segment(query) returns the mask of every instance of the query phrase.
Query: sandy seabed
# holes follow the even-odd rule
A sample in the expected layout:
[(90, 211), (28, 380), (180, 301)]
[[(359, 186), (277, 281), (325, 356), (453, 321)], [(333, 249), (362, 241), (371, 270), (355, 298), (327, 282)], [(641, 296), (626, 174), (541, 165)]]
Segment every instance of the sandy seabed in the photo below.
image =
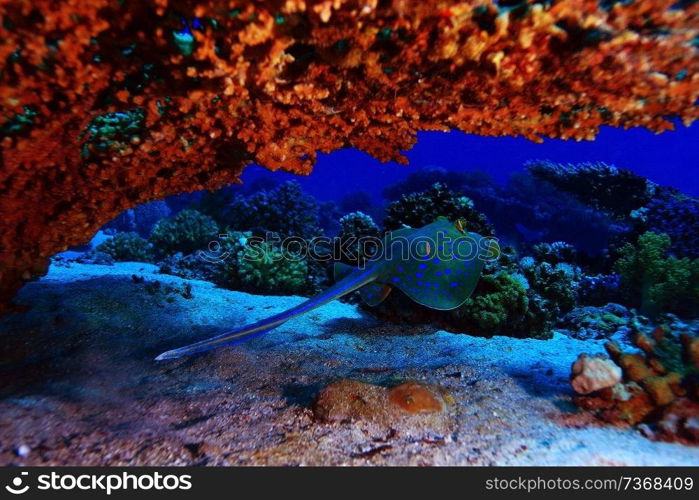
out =
[[(25, 286), (16, 300), (33, 308), (0, 319), (3, 354), (0, 369), (0, 465), (598, 465), (699, 465), (699, 448), (651, 441), (636, 431), (605, 426), (572, 406), (568, 378), (571, 364), (580, 352), (602, 352), (602, 342), (577, 340), (558, 334), (546, 341), (497, 337), (488, 339), (401, 325), (384, 324), (350, 304), (334, 302), (289, 322), (259, 339), (185, 359), (154, 362), (157, 353), (266, 317), (301, 302), (304, 298), (258, 296), (220, 289), (209, 283), (159, 274), (155, 266), (135, 262), (106, 266), (72, 263), (52, 266), (47, 276)], [(410, 380), (441, 387), (449, 403), (437, 426), (366, 420), (322, 421), (312, 409), (319, 390), (340, 379), (353, 379), (389, 387)]]

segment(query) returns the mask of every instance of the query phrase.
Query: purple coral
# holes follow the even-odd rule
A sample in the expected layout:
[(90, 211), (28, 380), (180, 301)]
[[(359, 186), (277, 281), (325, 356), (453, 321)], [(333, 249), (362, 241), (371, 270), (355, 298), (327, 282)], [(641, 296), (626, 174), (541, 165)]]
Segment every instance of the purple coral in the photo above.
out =
[(693, 259), (699, 258), (699, 200), (694, 198), (676, 193), (670, 193), (652, 199), (641, 212), (640, 222), (644, 226), (644, 230), (660, 234), (665, 233), (671, 238), (670, 252), (679, 258), (686, 257)]
[(528, 171), (535, 177), (550, 183), (559, 189), (573, 195), (583, 203), (587, 205), (621, 219), (628, 217), (630, 212), (646, 205), (657, 190), (657, 186), (646, 178), (639, 176), (628, 170), (620, 169), (602, 162), (573, 164), (559, 164), (548, 161), (536, 161), (525, 164)]

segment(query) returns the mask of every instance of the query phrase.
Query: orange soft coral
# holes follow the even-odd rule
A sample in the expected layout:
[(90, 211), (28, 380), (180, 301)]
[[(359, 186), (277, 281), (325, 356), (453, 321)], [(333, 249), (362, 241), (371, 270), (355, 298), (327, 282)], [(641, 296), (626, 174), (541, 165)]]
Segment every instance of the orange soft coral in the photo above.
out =
[[(416, 131), (457, 129), (484, 135), (591, 139), (602, 125), (643, 126), (658, 132), (672, 128), (666, 116), (679, 116), (686, 124), (696, 118), (699, 93), (699, 5), (675, 8), (676, 0), (644, 0), (626, 5), (610, 2), (607, 11), (591, 0), (559, 0), (545, 4), (524, 1), (511, 7), (499, 7), (493, 0), (394, 2), (370, 0), (183, 1), (153, 0), (118, 2), (103, 0), (0, 0), (0, 126), (2, 146), (0, 201), (3, 229), (0, 241), (0, 304), (10, 298), (22, 282), (44, 272), (49, 255), (86, 240), (98, 227), (129, 206), (178, 192), (217, 187), (237, 180), (243, 166), (253, 161), (270, 168), (308, 174), (318, 151), (327, 152), (343, 147), (357, 147), (380, 159), (405, 161), (400, 152), (414, 145)], [(124, 117), (138, 109), (143, 122), (126, 124)]]

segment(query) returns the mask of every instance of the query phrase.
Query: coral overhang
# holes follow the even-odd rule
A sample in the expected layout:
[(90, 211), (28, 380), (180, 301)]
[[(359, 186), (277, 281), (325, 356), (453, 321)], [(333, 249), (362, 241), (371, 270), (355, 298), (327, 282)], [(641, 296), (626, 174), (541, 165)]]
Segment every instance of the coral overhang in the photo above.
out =
[(172, 194), (234, 183), (247, 163), (305, 174), (311, 171), (317, 153), (350, 146), (361, 149), (381, 160), (405, 161), (400, 152), (412, 147), (417, 130), (456, 130), (483, 135), (592, 139), (603, 124), (626, 127), (641, 126), (659, 132), (672, 128), (671, 116), (689, 124), (699, 114), (699, 4), (674, 0), (613, 1), (553, 0), (547, 2), (474, 0), (465, 1), (349, 0), (206, 1), (0, 0), (0, 139), (3, 147), (0, 168), (0, 303), (5, 303), (23, 282), (44, 273), (50, 255), (86, 240), (102, 225), (130, 206)]

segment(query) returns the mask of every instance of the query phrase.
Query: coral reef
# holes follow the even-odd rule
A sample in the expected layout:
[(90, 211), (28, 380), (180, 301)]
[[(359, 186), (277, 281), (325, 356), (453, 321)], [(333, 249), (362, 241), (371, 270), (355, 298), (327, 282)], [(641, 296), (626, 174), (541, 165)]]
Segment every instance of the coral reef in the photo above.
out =
[(632, 334), (639, 331), (638, 319), (624, 306), (614, 303), (609, 303), (600, 307), (587, 306), (575, 308), (560, 319), (557, 325), (558, 329), (567, 335), (581, 340), (617, 338), (624, 341), (630, 338)]
[(667, 234), (671, 240), (670, 252), (679, 257), (687, 257), (691, 259), (699, 259), (699, 200), (679, 193), (665, 191), (662, 196), (655, 197), (646, 205), (630, 214), (636, 226), (636, 230), (639, 234), (647, 231)]
[(0, 129), (3, 135), (0, 209), (5, 225), (0, 244), (0, 302), (5, 303), (24, 282), (44, 273), (50, 255), (87, 240), (101, 226), (129, 207), (180, 192), (214, 188), (236, 181), (243, 166), (252, 162), (274, 169), (308, 174), (319, 152), (354, 146), (382, 160), (404, 160), (400, 153), (414, 145), (416, 131), (456, 129), (486, 135), (590, 139), (602, 125), (646, 127), (658, 132), (673, 128), (667, 116), (677, 116), (687, 124), (697, 117), (697, 4), (662, 0), (616, 4), (607, 11), (594, 0), (563, 0), (553, 3), (525, 2), (514, 11), (491, 0), (459, 2), (250, 2), (233, 9), (219, 1), (59, 2), (4, 0), (0, 6), (0, 61)]
[(560, 189), (575, 196), (582, 202), (599, 210), (605, 211), (616, 217), (621, 218), (627, 217), (630, 212), (647, 204), (655, 193), (657, 186), (646, 179), (627, 170), (621, 169), (602, 163), (588, 163), (563, 165), (547, 161), (529, 162), (526, 167), (533, 176), (548, 182)]
[[(280, 243), (289, 238), (288, 242), (291, 246), (300, 238), (307, 242), (315, 242), (314, 251), (318, 253), (329, 252), (328, 245), (315, 239), (324, 235), (322, 225), (330, 225), (328, 219), (335, 215), (334, 204), (329, 208), (325, 203), (322, 211), (318, 201), (303, 190), (298, 182), (289, 181), (265, 190), (260, 190), (249, 195), (229, 197), (217, 214), (212, 214), (220, 223), (222, 227), (230, 228), (227, 232), (248, 231), (269, 241), (265, 251), (276, 255)], [(261, 280), (271, 269), (262, 272), (249, 274), (246, 282), (251, 285), (257, 283), (254, 288), (259, 293), (269, 292), (280, 294), (290, 290), (294, 293), (312, 294), (318, 292), (322, 284), (327, 284), (329, 277), (329, 261), (310, 258), (299, 262), (283, 264), (282, 276), (274, 278), (274, 282), (268, 288)], [(302, 265), (307, 275), (304, 286), (298, 285), (298, 278), (290, 275), (300, 271)]]
[(492, 178), (486, 173), (478, 170), (474, 171), (457, 172), (434, 166), (428, 166), (412, 172), (404, 179), (394, 183), (383, 189), (382, 194), (388, 200), (396, 200), (406, 195), (417, 192), (426, 191), (432, 186), (437, 183), (443, 184), (449, 189), (456, 191), (467, 189), (479, 190), (493, 187)]
[(556, 319), (573, 308), (575, 302), (578, 268), (565, 264), (551, 265), (545, 262), (538, 262), (532, 257), (517, 258), (511, 249), (505, 248), (497, 263), (487, 265), (472, 296), (459, 308), (449, 311), (437, 311), (412, 303), (400, 293), (393, 293), (382, 303), (371, 310), (379, 316), (396, 321), (404, 321), (410, 323), (431, 323), (449, 331), (482, 336), (503, 335), (516, 337), (549, 338)]
[(668, 235), (646, 232), (639, 237), (636, 245), (627, 244), (620, 249), (620, 257), (614, 267), (619, 274), (623, 290), (630, 303), (640, 306), (641, 312), (647, 315), (656, 315), (662, 312), (670, 312), (682, 315), (695, 315), (699, 309), (697, 299), (699, 295), (699, 259), (691, 260), (685, 257), (681, 259), (667, 255), (672, 243)]
[[(488, 216), (488, 220), (493, 224), (499, 237), (506, 238), (520, 250), (526, 250), (534, 244), (544, 241), (549, 242), (564, 241), (575, 246), (578, 251), (593, 255), (600, 254), (617, 233), (627, 229), (603, 213), (585, 205), (581, 202), (547, 182), (537, 179), (527, 172), (515, 172), (504, 186), (494, 182), (481, 172), (475, 171), (453, 176), (440, 175), (439, 177), (447, 180), (449, 187), (463, 193), (473, 201), (475, 206)], [(432, 169), (423, 174), (428, 177)], [(394, 188), (401, 188), (399, 183)], [(419, 179), (423, 175), (415, 175)]]
[(153, 259), (153, 250), (148, 241), (140, 237), (137, 233), (130, 232), (128, 233), (119, 233), (97, 246), (95, 251), (110, 255), (117, 262), (129, 261), (144, 262), (151, 262)]
[(219, 234), (219, 227), (213, 219), (195, 210), (185, 209), (174, 217), (160, 220), (153, 228), (149, 238), (158, 256), (167, 256), (180, 252), (184, 254), (189, 254), (197, 250), (206, 249), (209, 243), (217, 239)]
[(278, 233), (281, 238), (292, 237), (299, 237), (309, 240), (323, 234), (319, 221), (319, 206), (315, 198), (305, 193), (297, 182), (289, 181), (269, 190), (262, 190), (248, 196), (237, 196), (231, 199), (219, 212), (217, 217), (222, 227), (230, 227), (240, 231), (252, 230), (263, 234), (269, 232)]
[(214, 280), (218, 284), (228, 288), (256, 293), (263, 293), (279, 295), (290, 295), (313, 291), (312, 277), (309, 273), (306, 259), (296, 257), (274, 242), (261, 240), (253, 242), (251, 232), (232, 232), (220, 241), (222, 258), (219, 264), (219, 270)]
[[(634, 242), (644, 232), (664, 233), (670, 236), (671, 244), (668, 249), (675, 257), (699, 258), (699, 200), (683, 194), (672, 188), (657, 185), (645, 178), (628, 171), (601, 163), (586, 163), (574, 165), (563, 165), (545, 161), (537, 161), (526, 164), (529, 173), (536, 179), (550, 184), (563, 192), (572, 194), (585, 206), (609, 215), (616, 220), (616, 229), (610, 233), (609, 250), (618, 250), (628, 243)], [(609, 272), (608, 261), (599, 269)]]
[[(699, 413), (699, 337), (684, 333), (677, 335), (668, 332), (662, 327), (657, 327), (650, 337), (639, 333), (635, 342), (641, 353), (625, 354), (617, 343), (609, 342), (605, 346), (611, 359), (620, 367), (623, 374), (623, 382), (602, 388), (593, 392), (586, 390), (595, 387), (580, 383), (574, 386), (578, 392), (589, 395), (574, 398), (580, 408), (592, 411), (604, 421), (621, 425), (636, 425), (646, 436), (656, 439), (694, 443), (699, 445), (699, 434), (697, 430), (697, 420)], [(573, 380), (578, 376), (574, 367)]]
[(475, 232), (483, 236), (492, 236), (494, 231), (484, 214), (477, 211), (474, 207), (473, 201), (467, 197), (449, 190), (444, 184), (436, 183), (425, 192), (407, 194), (388, 205), (383, 223), (385, 229), (389, 231), (406, 227), (418, 228), (431, 223), (438, 217), (442, 216), (454, 221), (461, 218), (466, 220), (468, 231)]
[(117, 218), (105, 225), (103, 229), (111, 229), (123, 232), (135, 232), (144, 238), (148, 238), (151, 232), (153, 227), (159, 220), (170, 216), (171, 212), (166, 202), (159, 200), (148, 203), (139, 205), (121, 213)]
[(584, 274), (578, 283), (578, 301), (580, 305), (598, 306), (602, 306), (611, 302), (616, 302), (621, 299), (620, 286), (620, 276), (617, 274)]
[[(165, 258), (160, 264), (162, 272), (185, 277), (195, 277), (212, 281), (224, 287), (253, 293), (284, 294), (314, 294), (328, 281), (329, 263), (322, 259), (306, 258), (301, 259), (289, 258), (285, 247), (300, 243), (299, 238), (309, 241), (323, 235), (320, 206), (316, 199), (304, 192), (298, 182), (290, 181), (282, 184), (273, 183), (271, 187), (247, 195), (238, 186), (227, 186), (212, 193), (205, 193), (200, 198), (179, 199), (178, 205), (187, 207), (171, 221), (163, 220), (153, 230), (151, 240)], [(325, 242), (318, 242), (312, 249), (321, 254), (330, 250)], [(197, 249), (203, 250), (207, 257), (187, 254)], [(325, 216), (330, 219), (336, 212), (327, 208)], [(253, 236), (257, 240), (253, 247), (247, 244)], [(271, 185), (265, 181), (261, 187)]]
[(516, 331), (528, 313), (529, 303), (526, 281), (519, 279), (513, 275), (503, 272), (495, 274), (487, 275), (482, 277), (475, 294), (467, 300), (465, 304), (455, 312), (458, 317), (469, 323), (473, 323), (475, 333), (488, 335)]
[(553, 265), (547, 262), (539, 262), (532, 258), (526, 257), (520, 260), (521, 271), (529, 283), (531, 288), (539, 294), (545, 303), (544, 308), (550, 311), (551, 317), (560, 317), (573, 308), (577, 297), (577, 283), (581, 274), (580, 268), (566, 263), (560, 263)]
[(536, 244), (532, 248), (533, 255), (537, 260), (551, 264), (567, 263), (571, 264), (575, 262), (577, 257), (577, 251), (574, 246), (564, 242), (558, 241), (556, 242), (548, 243), (544, 242)]

